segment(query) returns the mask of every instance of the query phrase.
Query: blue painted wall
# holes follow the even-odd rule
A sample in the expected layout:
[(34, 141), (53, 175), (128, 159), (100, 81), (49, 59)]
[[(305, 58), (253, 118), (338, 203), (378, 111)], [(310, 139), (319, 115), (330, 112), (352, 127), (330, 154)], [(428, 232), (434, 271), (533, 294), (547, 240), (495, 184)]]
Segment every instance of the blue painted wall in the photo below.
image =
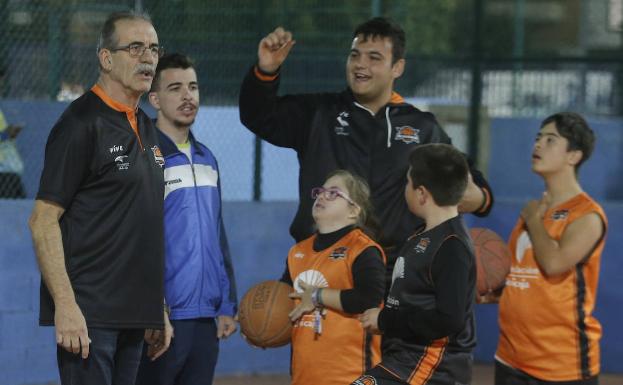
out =
[[(57, 377), (55, 363), (55, 346), (52, 328), (37, 327), (39, 278), (27, 226), (27, 219), (32, 207), (32, 200), (16, 201), (0, 200), (0, 233), (5, 235), (0, 250), (0, 385), (16, 385), (54, 381)], [(254, 284), (267, 279), (277, 279), (283, 272), (286, 252), (293, 244), (288, 234), (288, 225), (296, 207), (294, 203), (263, 203), (237, 202), (224, 205), (224, 218), (231, 244), (240, 296)], [(620, 360), (623, 355), (623, 330), (619, 327), (623, 316), (623, 292), (620, 278), (623, 274), (623, 261), (619, 256), (619, 250), (623, 249), (623, 238), (619, 236), (623, 223), (623, 204), (613, 203), (603, 205), (610, 220), (610, 233), (602, 259), (601, 277), (596, 314), (603, 326), (605, 338), (601, 341), (603, 371), (623, 373), (623, 366)], [(288, 371), (289, 347), (263, 351), (249, 346), (236, 334), (222, 343), (217, 374), (250, 373), (284, 373)], [(478, 361), (491, 361), (497, 341), (497, 305), (478, 305), (477, 309), (478, 343), (475, 354)], [(493, 228), (506, 238), (510, 232), (523, 202), (516, 200), (500, 200), (491, 215), (485, 219), (468, 218), (472, 226)]]
[[(285, 255), (292, 243), (288, 233), (288, 227), (296, 207), (295, 203), (279, 201), (296, 199), (297, 164), (294, 151), (264, 145), (263, 187), (267, 201), (261, 204), (248, 202), (252, 193), (252, 171), (253, 137), (240, 125), (236, 108), (202, 108), (194, 129), (197, 137), (209, 145), (219, 159), (226, 202), (224, 209), (225, 223), (228, 230), (240, 296), (252, 285), (262, 280), (279, 278), (283, 270)], [(33, 200), (14, 201), (0, 199), (0, 364), (0, 385), (40, 384), (57, 380), (53, 329), (37, 327), (39, 278), (27, 223)], [(596, 314), (602, 323), (605, 337), (602, 341), (602, 362), (604, 371), (623, 373), (623, 330), (619, 327), (623, 316), (623, 285), (620, 278), (623, 274), (623, 262), (618, 253), (623, 247), (623, 203), (617, 203), (622, 197), (621, 161), (623, 134), (621, 121), (592, 119), (591, 123), (598, 135), (598, 144), (592, 159), (581, 169), (581, 179), (585, 189), (603, 203), (610, 222), (610, 231), (602, 261), (601, 277)], [(531, 119), (493, 119), (492, 130), (489, 179), (496, 193), (497, 203), (491, 215), (485, 219), (467, 218), (472, 225), (490, 227), (507, 238), (524, 201), (540, 196), (542, 188), (539, 178), (531, 174), (529, 167), (530, 150), (539, 122)], [(1, 102), (0, 106), (6, 114), (9, 121), (25, 123), (26, 128), (17, 140), (26, 168), (25, 182), (30, 198), (35, 194), (42, 163), (45, 141), (52, 124), (64, 110), (66, 104), (31, 102)], [(288, 372), (289, 347), (264, 351), (250, 347), (237, 335), (222, 343), (217, 374)], [(497, 305), (480, 305), (477, 309), (479, 343), (475, 353), (479, 361), (491, 361), (497, 341)]]

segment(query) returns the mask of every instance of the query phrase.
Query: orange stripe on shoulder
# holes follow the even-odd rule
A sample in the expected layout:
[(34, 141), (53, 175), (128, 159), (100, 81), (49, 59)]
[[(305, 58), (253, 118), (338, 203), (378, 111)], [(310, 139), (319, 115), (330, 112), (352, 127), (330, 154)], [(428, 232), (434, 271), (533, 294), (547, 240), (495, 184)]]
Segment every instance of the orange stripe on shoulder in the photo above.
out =
[(138, 127), (136, 112), (138, 110), (124, 104), (113, 99), (96, 83), (91, 89), (104, 103), (112, 109), (119, 112), (124, 112), (132, 129), (137, 137), (140, 147), (143, 148), (142, 141), (139, 134)]
[(96, 83), (90, 90), (95, 93), (101, 100), (111, 108), (117, 111), (126, 113), (131, 112), (135, 112), (135, 109), (113, 99)]
[(279, 76), (279, 72), (273, 75), (267, 75), (262, 73), (256, 65), (254, 68), (254, 74), (259, 80), (267, 82), (274, 81)]
[(393, 91), (391, 96), (390, 103), (393, 104), (400, 104), (405, 103), (405, 101), (403, 97), (399, 94), (397, 92)]

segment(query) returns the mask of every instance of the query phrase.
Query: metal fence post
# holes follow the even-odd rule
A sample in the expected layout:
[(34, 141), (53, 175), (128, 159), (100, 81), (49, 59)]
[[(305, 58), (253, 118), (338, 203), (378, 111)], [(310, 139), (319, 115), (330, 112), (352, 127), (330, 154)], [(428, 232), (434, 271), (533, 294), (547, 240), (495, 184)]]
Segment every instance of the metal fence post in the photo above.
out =
[(48, 89), (49, 97), (54, 101), (59, 90), (60, 80), (60, 74), (62, 66), (61, 43), (61, 29), (60, 16), (62, 13), (60, 9), (54, 9), (59, 7), (57, 7), (51, 6), (53, 7), (48, 14), (48, 56), (49, 60), (48, 67)]
[(382, 12), (382, 0), (371, 0), (371, 13), (372, 17), (377, 17), (381, 16)]
[(468, 143), (469, 155), (474, 159), (478, 159), (479, 130), (480, 114), (480, 110), (482, 95), (482, 46), (481, 41), (482, 33), (483, 11), (483, 4), (482, 0), (475, 0), (474, 13), (474, 21), (472, 61), (471, 80), (471, 96), (469, 112), (469, 139)]
[[(254, 152), (253, 197), (253, 201), (260, 201), (262, 196), (261, 188), (262, 178), (262, 140), (256, 134), (254, 142)], [(264, 33), (263, 28), (264, 10), (265, 8), (263, 0), (258, 2), (257, 25), (257, 38), (258, 44)]]

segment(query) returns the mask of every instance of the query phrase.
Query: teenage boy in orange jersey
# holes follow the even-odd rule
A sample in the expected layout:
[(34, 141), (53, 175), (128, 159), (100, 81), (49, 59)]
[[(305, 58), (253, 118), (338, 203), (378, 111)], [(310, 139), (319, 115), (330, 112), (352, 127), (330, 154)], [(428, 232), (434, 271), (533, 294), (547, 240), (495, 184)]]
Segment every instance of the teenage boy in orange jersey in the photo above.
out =
[(430, 144), (417, 147), (410, 155), (404, 196), (410, 211), (424, 220), (425, 226), (413, 230), (416, 234), (407, 240), (400, 252), (393, 271), (391, 288), (383, 309), (375, 308), (366, 310), (360, 319), (364, 328), (373, 333), (383, 333), (382, 362), (356, 380), (352, 385), (376, 384), (381, 385), (405, 384), (454, 385), (471, 383), (472, 361), (472, 351), (476, 343), (474, 316), (473, 312), (476, 276), (475, 259), (470, 239), (462, 218), (458, 212), (458, 205), (468, 182), (468, 167), (463, 155), (449, 144)]
[(595, 137), (585, 120), (579, 114), (565, 112), (552, 115), (543, 121), (535, 142), (532, 157), (532, 170), (544, 179), (546, 190), (541, 199), (529, 201), (522, 210), (520, 217), (511, 235), (509, 244), (513, 255), (511, 270), (500, 300), (499, 319), (501, 333), (496, 354), (495, 385), (538, 385), (542, 384), (597, 385), (600, 367), (599, 342), (602, 333), (600, 323), (591, 315), (595, 304), (601, 254), (604, 244), (607, 222), (603, 209), (583, 191), (577, 179), (578, 169), (590, 156), (594, 146)]

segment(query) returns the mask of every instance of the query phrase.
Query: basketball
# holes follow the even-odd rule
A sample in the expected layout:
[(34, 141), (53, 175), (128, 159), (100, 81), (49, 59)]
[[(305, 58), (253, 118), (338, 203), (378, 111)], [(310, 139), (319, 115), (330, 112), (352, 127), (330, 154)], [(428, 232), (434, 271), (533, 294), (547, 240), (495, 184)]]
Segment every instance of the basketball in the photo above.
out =
[(249, 289), (242, 299), (239, 308), (239, 320), (241, 331), (252, 345), (265, 348), (282, 346), (290, 343), (292, 323), (287, 315), (294, 309), (294, 301), (287, 296), (294, 290), (291, 286), (279, 281), (269, 280), (258, 284)]
[(506, 276), (509, 273), (511, 261), (511, 253), (506, 243), (500, 236), (490, 229), (484, 228), (471, 228), (470, 232), (475, 252), (477, 268), (477, 290), (480, 295), (483, 295), (499, 289), (504, 286)]

